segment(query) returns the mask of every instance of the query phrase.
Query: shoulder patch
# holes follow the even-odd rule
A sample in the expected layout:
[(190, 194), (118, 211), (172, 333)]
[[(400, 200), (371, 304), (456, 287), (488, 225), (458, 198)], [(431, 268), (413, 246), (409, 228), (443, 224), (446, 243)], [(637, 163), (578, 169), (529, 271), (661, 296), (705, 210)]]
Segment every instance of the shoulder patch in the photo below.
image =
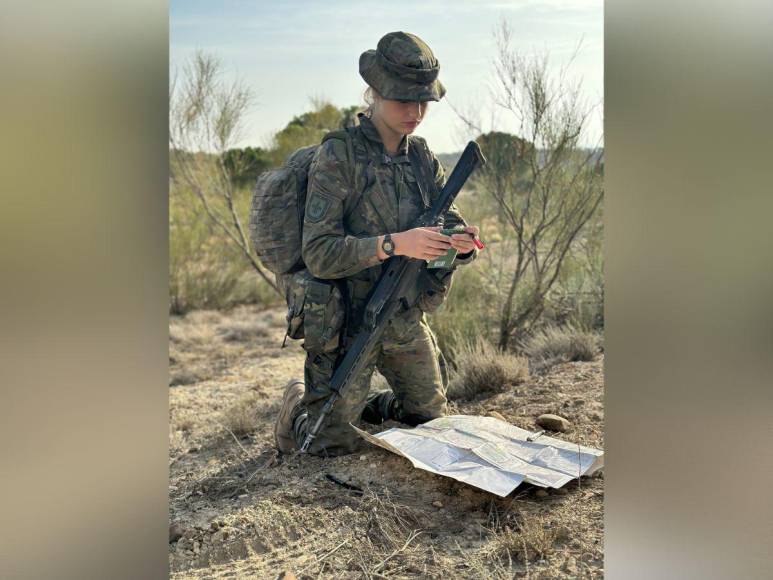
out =
[(332, 199), (324, 194), (318, 192), (314, 192), (308, 201), (306, 209), (305, 219), (311, 223), (319, 222), (326, 214), (332, 203)]

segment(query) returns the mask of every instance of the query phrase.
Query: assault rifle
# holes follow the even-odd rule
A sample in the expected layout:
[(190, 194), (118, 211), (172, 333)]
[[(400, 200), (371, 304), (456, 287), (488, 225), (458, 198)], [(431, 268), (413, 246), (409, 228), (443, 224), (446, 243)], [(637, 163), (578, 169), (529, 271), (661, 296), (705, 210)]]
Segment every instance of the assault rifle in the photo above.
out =
[[(421, 289), (419, 279), (426, 267), (426, 261), (400, 256), (389, 258), (387, 265), (371, 295), (365, 309), (362, 326), (343, 358), (337, 366), (330, 381), (332, 393), (324, 405), (318, 418), (307, 434), (300, 451), (306, 453), (338, 399), (362, 370), (371, 351), (378, 343), (389, 322), (402, 306), (405, 310), (415, 305), (420, 297)], [(436, 201), (417, 221), (413, 227), (428, 227), (440, 225), (446, 213), (472, 172), (486, 163), (478, 144), (471, 140), (466, 147)]]

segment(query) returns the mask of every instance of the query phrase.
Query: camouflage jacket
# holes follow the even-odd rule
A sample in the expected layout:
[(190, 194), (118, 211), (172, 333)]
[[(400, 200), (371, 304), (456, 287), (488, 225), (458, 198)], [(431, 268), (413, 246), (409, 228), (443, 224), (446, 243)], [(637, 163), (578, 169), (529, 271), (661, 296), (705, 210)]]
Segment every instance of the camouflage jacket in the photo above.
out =
[[(347, 278), (357, 282), (354, 297), (362, 298), (381, 274), (381, 262), (376, 255), (378, 236), (408, 230), (425, 208), (408, 155), (408, 140), (421, 139), (417, 136), (403, 137), (395, 157), (388, 155), (375, 125), (361, 113), (360, 122), (353, 135), (353, 146), (358, 153), (353, 161), (355, 167), (351, 166), (345, 142), (339, 139), (326, 140), (318, 149), (310, 169), (303, 233), (302, 253), (305, 265), (316, 278), (329, 279)], [(452, 205), (445, 217), (446, 228), (465, 223), (456, 206)], [(441, 190), (445, 182), (444, 170), (436, 157), (432, 155), (437, 192)], [(476, 255), (475, 251), (457, 258), (456, 265), (471, 262)], [(364, 158), (368, 160), (366, 167), (362, 167)]]

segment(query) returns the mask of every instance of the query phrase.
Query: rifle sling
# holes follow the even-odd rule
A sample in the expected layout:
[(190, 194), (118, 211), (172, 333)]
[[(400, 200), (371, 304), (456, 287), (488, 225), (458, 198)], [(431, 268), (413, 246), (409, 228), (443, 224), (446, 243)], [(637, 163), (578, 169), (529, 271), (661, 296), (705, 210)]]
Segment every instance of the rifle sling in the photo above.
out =
[[(413, 139), (409, 141), (409, 159), (426, 210), (431, 206), (431, 200), (436, 199), (438, 194), (437, 187), (434, 178), (434, 173), (430, 167), (430, 154), (424, 142), (417, 139)], [(423, 150), (420, 153), (419, 149)]]

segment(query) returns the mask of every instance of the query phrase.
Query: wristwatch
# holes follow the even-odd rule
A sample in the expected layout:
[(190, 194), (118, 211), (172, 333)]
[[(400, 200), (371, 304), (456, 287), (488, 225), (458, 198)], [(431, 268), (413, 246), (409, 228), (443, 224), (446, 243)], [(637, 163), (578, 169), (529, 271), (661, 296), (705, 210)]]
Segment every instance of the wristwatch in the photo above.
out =
[(390, 257), (394, 256), (395, 250), (395, 246), (390, 233), (385, 234), (381, 247), (385, 254)]

